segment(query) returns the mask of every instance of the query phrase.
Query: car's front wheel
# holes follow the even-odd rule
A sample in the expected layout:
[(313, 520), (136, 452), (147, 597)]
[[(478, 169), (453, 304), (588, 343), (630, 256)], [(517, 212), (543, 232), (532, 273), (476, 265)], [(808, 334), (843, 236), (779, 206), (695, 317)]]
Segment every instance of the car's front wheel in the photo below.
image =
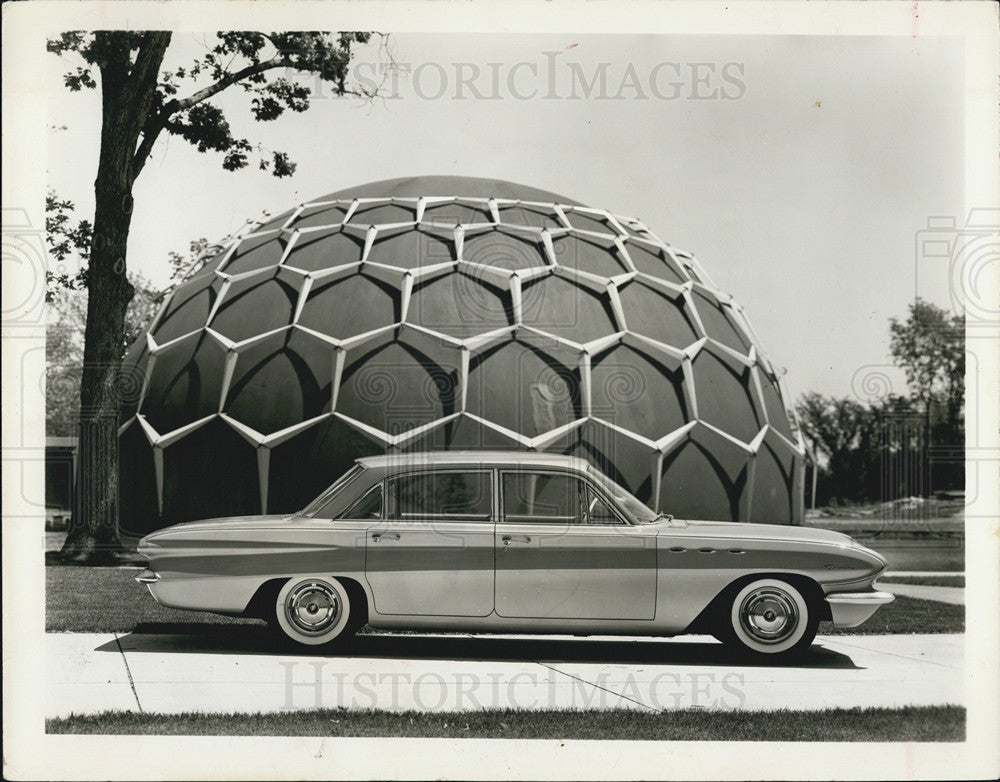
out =
[(309, 576), (290, 579), (278, 593), (275, 605), (275, 618), (277, 627), (285, 638), (297, 644), (310, 646), (329, 645), (350, 637), (355, 627), (351, 620), (352, 607), (348, 591), (338, 579), (325, 576)]
[(721, 619), (717, 637), (744, 653), (760, 658), (789, 659), (799, 656), (808, 649), (815, 637), (818, 625), (818, 613), (812, 609), (801, 591), (787, 581), (771, 578), (763, 578), (751, 582), (734, 591)]

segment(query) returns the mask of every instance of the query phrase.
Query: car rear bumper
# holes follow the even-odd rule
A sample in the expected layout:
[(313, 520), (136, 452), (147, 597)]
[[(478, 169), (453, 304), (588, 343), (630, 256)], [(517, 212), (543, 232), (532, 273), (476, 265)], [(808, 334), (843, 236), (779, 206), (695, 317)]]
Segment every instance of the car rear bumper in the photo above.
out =
[(834, 625), (839, 628), (849, 628), (857, 626), (865, 621), (881, 606), (894, 601), (894, 596), (890, 593), (873, 591), (861, 593), (845, 593), (828, 595), (826, 598)]

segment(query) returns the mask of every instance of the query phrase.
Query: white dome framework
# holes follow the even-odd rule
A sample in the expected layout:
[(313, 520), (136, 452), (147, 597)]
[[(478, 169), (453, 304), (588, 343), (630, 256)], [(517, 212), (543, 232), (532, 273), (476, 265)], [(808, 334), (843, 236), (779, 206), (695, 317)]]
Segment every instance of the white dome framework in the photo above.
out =
[[(301, 499), (293, 488), (295, 468), (275, 461), (321, 458), (337, 447), (349, 458), (380, 451), (504, 446), (584, 455), (659, 510), (684, 515), (788, 523), (800, 520), (803, 444), (782, 384), (741, 307), (716, 287), (692, 255), (669, 246), (637, 220), (569, 203), (499, 197), (426, 196), (337, 198), (306, 203), (276, 218), (253, 224), (174, 290), (126, 361), (142, 369), (142, 389), (127, 407), (120, 432), (124, 457), (145, 462), (130, 473), (139, 488), (122, 502), (147, 529), (198, 515), (195, 507), (172, 499), (191, 492), (192, 461), (212, 472), (234, 447), (233, 435), (250, 449), (237, 459), (243, 471), (253, 462), (253, 474), (230, 482), (250, 493), (226, 512), (284, 511)], [(312, 441), (295, 458), (282, 447), (312, 431)], [(716, 486), (693, 486), (709, 465), (717, 478)], [(714, 500), (678, 499), (695, 492), (724, 493)], [(335, 477), (323, 468), (309, 490)]]

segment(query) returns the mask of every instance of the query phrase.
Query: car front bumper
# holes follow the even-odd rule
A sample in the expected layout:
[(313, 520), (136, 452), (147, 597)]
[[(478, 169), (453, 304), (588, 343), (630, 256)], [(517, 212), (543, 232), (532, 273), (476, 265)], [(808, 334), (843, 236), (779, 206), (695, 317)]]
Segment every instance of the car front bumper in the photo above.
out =
[(869, 618), (881, 606), (891, 602), (895, 599), (891, 593), (873, 591), (872, 592), (831, 594), (826, 597), (834, 626), (840, 628), (850, 628), (860, 625)]

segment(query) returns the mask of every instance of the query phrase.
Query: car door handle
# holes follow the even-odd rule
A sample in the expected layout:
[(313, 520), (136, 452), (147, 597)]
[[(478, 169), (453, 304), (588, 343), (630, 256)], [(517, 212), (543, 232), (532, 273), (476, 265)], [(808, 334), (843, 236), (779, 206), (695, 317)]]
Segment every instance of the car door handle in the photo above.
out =
[(514, 541), (518, 542), (529, 543), (531, 542), (531, 537), (524, 535), (504, 535), (501, 540), (504, 546), (508, 546)]
[(383, 539), (392, 540), (400, 540), (401, 538), (400, 534), (396, 533), (373, 533), (371, 538), (373, 543), (376, 543)]

